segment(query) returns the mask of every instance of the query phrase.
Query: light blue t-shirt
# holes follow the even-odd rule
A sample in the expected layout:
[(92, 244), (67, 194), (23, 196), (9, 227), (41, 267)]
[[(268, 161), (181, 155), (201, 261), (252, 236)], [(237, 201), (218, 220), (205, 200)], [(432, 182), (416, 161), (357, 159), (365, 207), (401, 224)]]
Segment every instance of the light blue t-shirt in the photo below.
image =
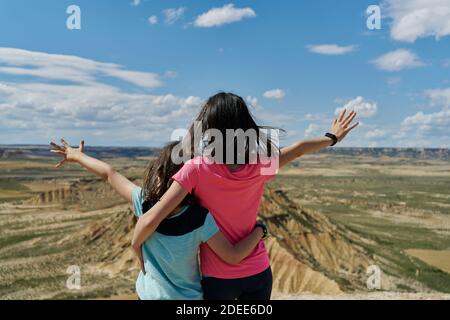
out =
[[(207, 241), (220, 230), (211, 214), (205, 209), (197, 205), (185, 206), (178, 214), (165, 219), (154, 233), (144, 243), (142, 247), (146, 275), (141, 270), (136, 283), (136, 288), (139, 298), (143, 300), (199, 300), (203, 299), (201, 284), (201, 276), (199, 268), (198, 253), (200, 244)], [(142, 188), (136, 187), (131, 195), (135, 214), (139, 219), (143, 214), (143, 201)]]

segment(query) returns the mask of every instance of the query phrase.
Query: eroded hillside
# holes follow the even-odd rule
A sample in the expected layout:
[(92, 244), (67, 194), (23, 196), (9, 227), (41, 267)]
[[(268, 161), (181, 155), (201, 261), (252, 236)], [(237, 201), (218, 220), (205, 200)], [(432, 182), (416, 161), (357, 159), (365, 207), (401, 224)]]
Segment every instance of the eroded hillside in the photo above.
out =
[[(56, 189), (42, 192), (20, 204), (3, 204), (0, 210), (2, 218), (2, 228), (10, 226), (2, 236), (3, 241), (0, 250), (0, 274), (2, 281), (0, 296), (11, 298), (97, 297), (132, 292), (138, 268), (130, 247), (131, 237), (135, 219), (128, 205), (118, 198), (106, 184), (97, 180), (81, 180)], [(261, 216), (268, 224), (274, 236), (267, 242), (274, 272), (274, 290), (280, 293), (291, 294), (306, 292), (321, 294), (334, 294), (363, 287), (365, 267), (368, 263), (365, 253), (322, 215), (303, 210), (287, 198), (283, 193), (269, 190), (264, 197)], [(80, 292), (71, 292), (64, 286), (68, 276), (65, 272), (68, 265), (79, 265), (82, 271), (84, 286)]]

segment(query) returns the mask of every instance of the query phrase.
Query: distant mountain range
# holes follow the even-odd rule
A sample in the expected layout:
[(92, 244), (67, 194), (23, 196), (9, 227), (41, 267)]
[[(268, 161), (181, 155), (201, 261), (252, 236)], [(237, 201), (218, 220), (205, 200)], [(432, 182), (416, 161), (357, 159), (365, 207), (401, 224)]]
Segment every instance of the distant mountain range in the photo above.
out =
[[(84, 151), (93, 157), (105, 159), (108, 158), (125, 157), (129, 158), (155, 156), (159, 152), (160, 148), (138, 147), (93, 147), (87, 146)], [(55, 155), (50, 152), (50, 146), (44, 145), (0, 145), (0, 159), (9, 159), (32, 158), (43, 158)]]
[(360, 156), (383, 157), (387, 157), (408, 158), (420, 160), (450, 160), (450, 149), (428, 148), (328, 148), (318, 153), (327, 154), (331, 154), (351, 156)]
[[(318, 153), (321, 154), (331, 154), (349, 156), (391, 157), (415, 159), (418, 160), (441, 160), (450, 161), (450, 149), (424, 148), (339, 148), (329, 148)], [(86, 152), (94, 157), (103, 158), (126, 157), (138, 157), (155, 156), (158, 152), (160, 148), (148, 147), (86, 147)], [(0, 159), (41, 158), (51, 156), (50, 150), (49, 146), (43, 145), (0, 145)]]

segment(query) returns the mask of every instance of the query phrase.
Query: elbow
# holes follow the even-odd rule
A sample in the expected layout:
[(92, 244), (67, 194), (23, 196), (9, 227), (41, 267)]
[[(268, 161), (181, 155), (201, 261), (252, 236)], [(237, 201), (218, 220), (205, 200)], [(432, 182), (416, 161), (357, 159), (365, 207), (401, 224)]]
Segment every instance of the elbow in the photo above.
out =
[(105, 169), (105, 172), (103, 173), (102, 178), (105, 180), (110, 180), (110, 178), (114, 175), (115, 171), (115, 170), (112, 166), (108, 165), (107, 166)]
[(137, 239), (134, 237), (133, 237), (131, 242), (131, 246), (134, 251), (137, 251), (135, 250), (139, 249), (140, 245), (138, 245)]

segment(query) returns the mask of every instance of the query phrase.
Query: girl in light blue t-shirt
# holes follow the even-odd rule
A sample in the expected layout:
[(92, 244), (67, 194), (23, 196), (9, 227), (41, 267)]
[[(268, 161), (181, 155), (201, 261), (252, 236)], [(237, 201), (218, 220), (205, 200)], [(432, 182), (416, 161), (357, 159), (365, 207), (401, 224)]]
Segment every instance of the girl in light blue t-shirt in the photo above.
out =
[[(136, 289), (140, 299), (165, 300), (202, 299), (201, 278), (199, 268), (198, 251), (201, 243), (206, 243), (221, 259), (230, 264), (238, 264), (252, 252), (267, 232), (264, 224), (256, 224), (255, 228), (252, 233), (235, 245), (229, 242), (220, 231), (214, 219), (208, 210), (195, 203), (191, 196), (186, 196), (178, 207), (174, 207), (171, 215), (160, 223), (156, 231), (141, 247), (140, 260), (141, 271), (136, 282)], [(172, 150), (178, 143), (172, 143), (163, 148), (158, 157), (151, 162), (145, 174), (143, 188), (139, 187), (116, 171), (106, 163), (86, 155), (84, 151), (84, 141), (81, 142), (78, 148), (72, 148), (65, 140), (61, 139), (62, 146), (52, 142), (53, 152), (62, 155), (64, 159), (55, 166), (59, 168), (67, 162), (75, 162), (108, 182), (117, 193), (133, 205), (135, 215), (139, 218), (153, 206), (158, 206), (158, 202), (169, 188), (172, 182), (172, 176), (178, 172), (182, 165), (175, 165), (171, 160)]]

